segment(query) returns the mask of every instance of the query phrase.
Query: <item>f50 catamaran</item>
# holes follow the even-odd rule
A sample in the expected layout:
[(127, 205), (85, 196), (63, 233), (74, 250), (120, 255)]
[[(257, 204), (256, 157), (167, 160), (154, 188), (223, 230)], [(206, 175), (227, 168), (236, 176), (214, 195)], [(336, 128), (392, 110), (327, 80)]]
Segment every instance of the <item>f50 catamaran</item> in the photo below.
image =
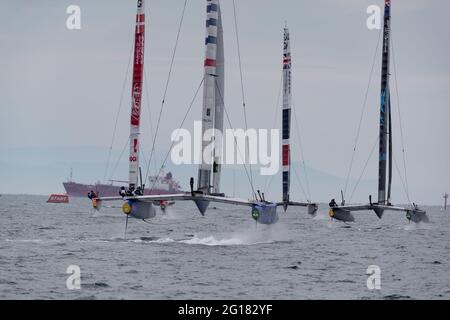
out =
[[(144, 8), (144, 0), (138, 0), (135, 37), (131, 119), (129, 170), (129, 189), (116, 197), (96, 197), (92, 199), (94, 209), (100, 209), (102, 201), (125, 200), (122, 209), (126, 216), (126, 227), (129, 217), (145, 220), (156, 216), (156, 210), (153, 203), (159, 201), (170, 201), (189, 200), (194, 201), (203, 216), (210, 202), (216, 202), (247, 206), (251, 207), (251, 215), (258, 223), (267, 224), (272, 224), (278, 221), (277, 207), (282, 205), (286, 211), (288, 206), (303, 206), (308, 208), (308, 213), (313, 214), (317, 211), (317, 205), (313, 203), (292, 202), (289, 197), (290, 171), (290, 151), (289, 146), (290, 124), (291, 88), (291, 67), (289, 41), (289, 33), (286, 27), (284, 31), (283, 76), (283, 118), (282, 122), (283, 140), (283, 197), (282, 202), (268, 202), (259, 193), (259, 199), (249, 200), (225, 197), (220, 191), (221, 157), (220, 148), (215, 148), (209, 159), (203, 158), (202, 163), (199, 168), (197, 190), (194, 190), (194, 178), (190, 179), (190, 192), (184, 193), (161, 195), (141, 195), (142, 186), (138, 186), (139, 168), (139, 124), (141, 97), (143, 78), (144, 48), (145, 17)], [(202, 128), (202, 133), (210, 129), (215, 129), (223, 131), (224, 107), (223, 93), (224, 89), (224, 52), (222, 22), (219, 0), (207, 0), (206, 36), (205, 41), (206, 50), (204, 64)], [(202, 144), (201, 154), (204, 155), (204, 150), (210, 142)]]
[(382, 55), (381, 80), (380, 122), (379, 123), (379, 164), (378, 187), (378, 201), (373, 204), (369, 196), (369, 204), (363, 205), (344, 205), (344, 198), (342, 205), (339, 206), (330, 202), (330, 207), (329, 214), (332, 218), (346, 222), (355, 220), (352, 211), (373, 210), (380, 219), (386, 210), (405, 212), (408, 220), (415, 222), (428, 222), (428, 218), (425, 211), (420, 209), (414, 203), (411, 208), (407, 208), (391, 205), (392, 164), (393, 160), (392, 145), (391, 101), (390, 96), (390, 86), (389, 82), (390, 74), (390, 52), (391, 30), (391, 0), (385, 0)]

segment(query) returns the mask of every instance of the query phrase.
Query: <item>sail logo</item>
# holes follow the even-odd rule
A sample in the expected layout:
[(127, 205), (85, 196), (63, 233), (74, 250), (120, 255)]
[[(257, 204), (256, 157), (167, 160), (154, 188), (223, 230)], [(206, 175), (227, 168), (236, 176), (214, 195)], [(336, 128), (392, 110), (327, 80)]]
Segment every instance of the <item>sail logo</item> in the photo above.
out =
[(199, 164), (213, 165), (218, 158), (218, 164), (236, 165), (234, 164), (243, 165), (248, 164), (260, 166), (260, 175), (276, 175), (279, 169), (280, 147), (279, 148), (280, 136), (278, 129), (258, 129), (250, 128), (246, 130), (240, 128), (236, 129), (226, 129), (224, 135), (220, 130), (214, 129), (206, 129), (202, 137), (202, 121), (194, 121), (194, 128), (193, 137), (189, 130), (181, 128), (173, 131), (171, 135), (171, 139), (173, 146), (171, 150), (171, 160), (175, 165), (188, 164)]
[(140, 65), (143, 64), (144, 52), (144, 38), (141, 33), (136, 40), (136, 45), (135, 43), (136, 48), (135, 57), (135, 63), (136, 65)]
[(141, 86), (139, 83), (135, 83), (133, 89), (133, 105), (131, 113), (132, 121), (130, 122), (134, 125), (139, 125), (140, 112), (141, 98)]

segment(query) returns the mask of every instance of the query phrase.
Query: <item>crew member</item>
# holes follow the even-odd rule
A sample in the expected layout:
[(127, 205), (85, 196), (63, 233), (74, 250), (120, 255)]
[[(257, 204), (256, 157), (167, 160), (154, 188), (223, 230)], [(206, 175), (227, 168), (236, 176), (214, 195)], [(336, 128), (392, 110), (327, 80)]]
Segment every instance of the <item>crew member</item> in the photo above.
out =
[(88, 198), (92, 200), (92, 199), (97, 198), (97, 194), (92, 190), (88, 193)]
[(337, 204), (334, 198), (330, 201), (329, 206), (330, 207), (336, 207), (337, 205)]
[(142, 191), (140, 186), (138, 186), (135, 191), (135, 195), (142, 195)]

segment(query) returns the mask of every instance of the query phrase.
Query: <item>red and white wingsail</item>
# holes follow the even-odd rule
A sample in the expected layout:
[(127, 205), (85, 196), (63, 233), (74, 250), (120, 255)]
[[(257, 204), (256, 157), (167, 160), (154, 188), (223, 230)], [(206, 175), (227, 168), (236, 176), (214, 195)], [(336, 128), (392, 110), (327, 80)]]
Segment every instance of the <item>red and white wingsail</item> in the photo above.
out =
[(144, 59), (145, 27), (145, 13), (144, 0), (137, 0), (137, 7), (134, 52), (133, 67), (133, 74), (131, 94), (131, 112), (130, 135), (129, 175), (129, 187), (131, 191), (137, 187), (139, 174), (139, 151), (140, 143), (139, 139), (140, 129), (140, 124), (141, 106), (143, 81)]

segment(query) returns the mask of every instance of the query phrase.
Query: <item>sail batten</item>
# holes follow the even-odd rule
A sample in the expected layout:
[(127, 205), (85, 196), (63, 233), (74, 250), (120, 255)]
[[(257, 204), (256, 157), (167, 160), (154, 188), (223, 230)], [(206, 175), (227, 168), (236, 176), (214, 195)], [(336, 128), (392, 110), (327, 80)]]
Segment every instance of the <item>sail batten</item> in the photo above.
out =
[(287, 27), (284, 30), (283, 55), (283, 94), (282, 117), (282, 187), (284, 207), (286, 211), (289, 202), (290, 182), (290, 133), (291, 111), (291, 102), (292, 98), (291, 93), (291, 59), (290, 46), (289, 31)]
[(131, 93), (131, 110), (130, 133), (130, 144), (129, 167), (129, 188), (132, 192), (137, 187), (139, 174), (139, 153), (140, 143), (139, 139), (142, 92), (143, 79), (144, 59), (145, 29), (145, 13), (144, 0), (137, 0), (137, 7), (135, 35), (132, 84)]

